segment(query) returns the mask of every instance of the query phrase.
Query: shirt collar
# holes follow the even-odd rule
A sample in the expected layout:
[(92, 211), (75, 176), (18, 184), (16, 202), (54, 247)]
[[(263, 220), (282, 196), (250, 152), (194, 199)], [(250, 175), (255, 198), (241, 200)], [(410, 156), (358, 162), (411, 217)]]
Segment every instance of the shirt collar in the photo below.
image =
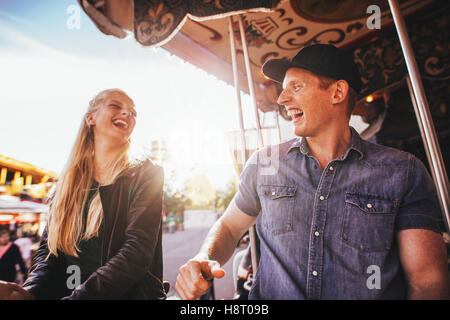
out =
[(303, 138), (301, 137), (294, 139), (290, 146), (289, 147), (286, 153), (287, 155), (292, 149), (296, 148), (300, 148), (300, 146), (302, 142)]
[[(359, 159), (362, 159), (364, 156), (364, 151), (363, 147), (362, 140), (357, 131), (352, 127), (350, 127), (351, 133), (351, 139), (350, 144), (345, 153), (338, 159), (342, 160), (346, 159), (351, 150), (355, 150), (359, 155)], [(287, 151), (287, 155), (293, 148), (298, 148), (301, 153), (307, 156), (311, 155), (306, 139), (304, 137), (300, 137), (297, 139), (295, 139)]]
[(342, 157), (339, 158), (343, 160), (346, 159), (351, 150), (353, 150), (359, 153), (359, 160), (363, 159), (364, 155), (364, 145), (363, 147), (362, 139), (358, 133), (354, 128), (350, 126), (351, 134), (351, 140), (350, 144), (348, 148)]

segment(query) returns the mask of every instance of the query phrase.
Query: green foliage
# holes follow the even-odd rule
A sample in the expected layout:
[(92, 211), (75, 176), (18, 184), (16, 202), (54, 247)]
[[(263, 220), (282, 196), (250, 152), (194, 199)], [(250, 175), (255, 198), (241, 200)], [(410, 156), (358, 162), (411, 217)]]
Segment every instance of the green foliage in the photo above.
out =
[(232, 200), (238, 189), (238, 179), (236, 178), (231, 178), (227, 184), (224, 189), (220, 189), (216, 191), (215, 196), (215, 207), (216, 211), (222, 210), (223, 211), (226, 209)]
[(188, 180), (186, 188), (188, 197), (191, 201), (190, 209), (211, 209), (211, 205), (212, 205), (215, 198), (215, 189), (211, 183), (206, 175), (202, 174), (198, 174), (193, 176)]
[(174, 182), (176, 179), (176, 175), (174, 170), (168, 176), (167, 174), (165, 179), (164, 190), (163, 209), (167, 214), (171, 212), (175, 213), (178, 215), (182, 216), (185, 206), (189, 205), (190, 201), (187, 196), (186, 185), (178, 188), (174, 187)]

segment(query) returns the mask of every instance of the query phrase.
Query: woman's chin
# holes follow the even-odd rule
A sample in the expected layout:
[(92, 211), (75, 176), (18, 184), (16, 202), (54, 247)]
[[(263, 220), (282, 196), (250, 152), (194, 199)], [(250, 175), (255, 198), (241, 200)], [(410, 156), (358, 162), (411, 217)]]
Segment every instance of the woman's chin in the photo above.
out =
[(105, 142), (106, 144), (112, 146), (110, 147), (114, 147), (118, 148), (123, 147), (129, 144), (129, 136), (124, 134), (119, 134), (115, 133), (107, 136), (102, 137), (101, 140)]

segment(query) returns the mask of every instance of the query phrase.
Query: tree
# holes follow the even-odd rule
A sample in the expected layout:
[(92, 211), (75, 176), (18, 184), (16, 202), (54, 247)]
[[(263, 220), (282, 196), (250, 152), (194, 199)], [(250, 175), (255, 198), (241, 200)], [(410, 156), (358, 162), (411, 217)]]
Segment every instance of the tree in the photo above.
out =
[(216, 191), (215, 196), (215, 204), (216, 210), (220, 210), (224, 211), (228, 206), (232, 200), (236, 193), (238, 189), (238, 181), (236, 177), (230, 179), (224, 189), (220, 189)]
[(175, 170), (171, 170), (170, 174), (166, 175), (164, 187), (163, 192), (164, 192), (163, 205), (163, 210), (167, 213), (174, 212), (182, 218), (184, 211), (184, 207), (189, 204), (189, 200), (187, 196), (186, 186), (185, 185), (179, 188), (175, 188), (175, 183), (173, 182), (177, 179)]
[(187, 189), (188, 198), (189, 197), (194, 208), (201, 209), (209, 209), (211, 205), (215, 198), (215, 189), (210, 182), (208, 177), (203, 174), (197, 174), (192, 177), (188, 180)]

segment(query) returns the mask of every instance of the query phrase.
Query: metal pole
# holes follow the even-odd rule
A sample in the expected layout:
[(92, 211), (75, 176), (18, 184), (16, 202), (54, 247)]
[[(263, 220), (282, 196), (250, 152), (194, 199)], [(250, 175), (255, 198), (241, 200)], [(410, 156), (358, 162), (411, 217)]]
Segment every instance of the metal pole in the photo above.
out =
[[(253, 106), (255, 114), (257, 131), (258, 137), (258, 143), (259, 147), (263, 147), (264, 143), (262, 135), (262, 131), (260, 121), (256, 100), (253, 80), (252, 73), (250, 67), (250, 63), (246, 39), (245, 32), (243, 25), (242, 15), (238, 15), (238, 19), (240, 32), (245, 64), (248, 82), (249, 91)], [(252, 226), (249, 230), (251, 256), (253, 273), (255, 275), (257, 271), (259, 259), (259, 256), (256, 243), (257, 237), (255, 226)]]
[(417, 109), (420, 116), (418, 120), (422, 124), (425, 139), (424, 144), (429, 148), (430, 160), (431, 158), (430, 166), (435, 178), (435, 182), (439, 199), (443, 213), (447, 228), (448, 229), (450, 225), (450, 215), (449, 182), (434, 126), (419, 71), (414, 55), (410, 39), (408, 35), (406, 25), (400, 11), (398, 4), (396, 0), (389, 0), (389, 4), (397, 31), (404, 56), (414, 95), (417, 105)]
[(228, 17), (229, 23), (230, 47), (232, 64), (234, 84), (237, 102), (239, 122), (241, 139), (242, 147), (242, 151), (240, 159), (243, 168), (247, 160), (247, 149), (246, 145), (245, 132), (244, 122), (243, 118), (242, 105), (240, 91), (237, 65), (235, 45), (235, 40), (233, 26), (232, 28), (233, 21), (231, 16)]
[[(418, 120), (418, 125), (420, 133), (423, 141), (426, 141), (425, 131), (423, 125), (423, 121), (420, 115), (416, 99), (415, 98), (414, 93), (409, 75), (406, 76), (406, 81), (409, 92), (414, 109), (416, 117)], [(431, 168), (431, 155), (429, 146), (425, 142), (424, 147), (428, 162)], [(437, 179), (433, 170), (431, 170), (432, 176), (435, 183), (437, 186)]]
[(243, 26), (243, 20), (242, 15), (238, 15), (238, 19), (240, 31), (242, 45), (247, 76), (248, 82), (249, 91), (253, 106), (255, 114), (257, 131), (258, 135), (258, 141), (259, 147), (263, 147), (264, 145), (262, 134), (262, 132), (256, 99), (253, 79), (251, 70), (250, 66), (250, 62), (248, 52), (247, 44), (244, 27)]
[(279, 111), (277, 110), (275, 110), (276, 121), (276, 125), (278, 133), (279, 142), (281, 143), (282, 140), (281, 133), (280, 125), (279, 120)]

